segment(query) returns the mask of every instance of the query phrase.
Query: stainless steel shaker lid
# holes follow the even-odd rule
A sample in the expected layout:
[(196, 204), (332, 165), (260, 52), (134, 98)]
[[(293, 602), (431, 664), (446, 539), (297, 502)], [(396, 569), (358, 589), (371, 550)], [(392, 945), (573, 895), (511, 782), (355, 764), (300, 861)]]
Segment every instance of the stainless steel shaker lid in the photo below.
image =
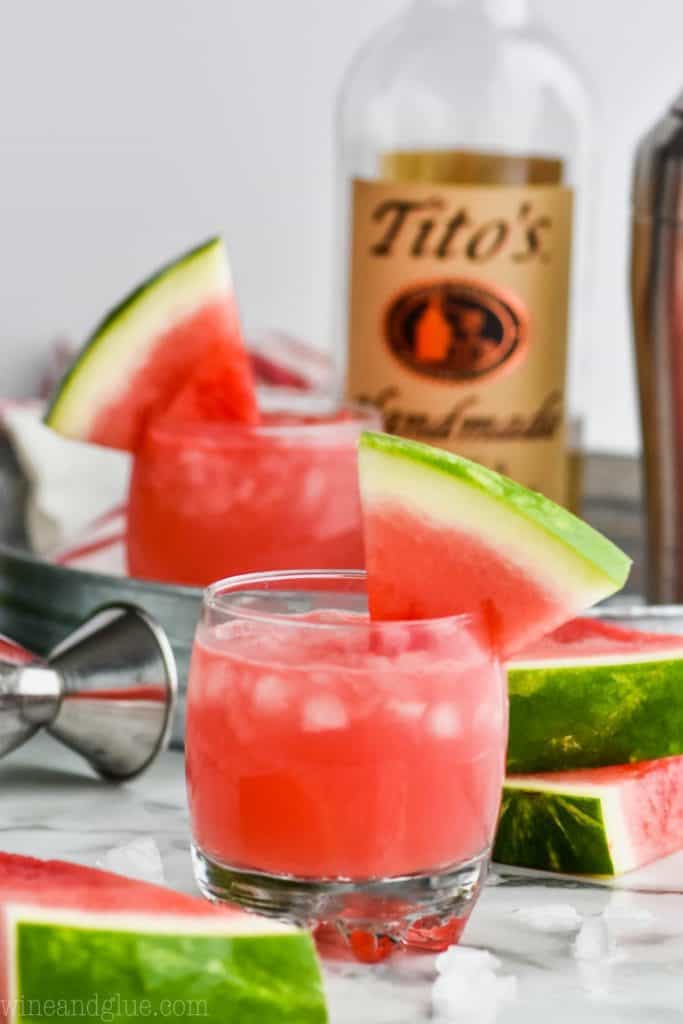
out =
[(633, 203), (636, 216), (654, 218), (658, 221), (679, 224), (683, 222), (683, 93), (681, 93), (658, 122), (654, 125), (640, 141), (637, 149), (633, 182)]

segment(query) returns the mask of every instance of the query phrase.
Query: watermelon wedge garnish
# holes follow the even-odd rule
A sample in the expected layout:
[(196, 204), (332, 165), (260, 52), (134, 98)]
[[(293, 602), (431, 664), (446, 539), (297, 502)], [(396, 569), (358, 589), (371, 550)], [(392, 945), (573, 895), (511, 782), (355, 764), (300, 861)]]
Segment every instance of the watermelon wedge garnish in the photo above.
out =
[(209, 345), (184, 385), (177, 393), (161, 416), (166, 421), (172, 420), (186, 423), (235, 421), (250, 424), (258, 422), (259, 416), (254, 396), (254, 385), (250, 373), (245, 373), (244, 359), (235, 360), (235, 353), (218, 337)]
[[(178, 1000), (174, 1019), (195, 1015), (212, 1024), (324, 1024), (327, 1018), (319, 968), (311, 936), (293, 927), (238, 911), (218, 908), (202, 900), (160, 887), (78, 865), (0, 853), (0, 1005), (10, 1009), (2, 1018), (11, 1024), (29, 1019), (27, 1006), (64, 1006), (63, 1019), (105, 1019), (106, 1007), (119, 1009), (111, 1019), (169, 1018), (169, 1008)], [(30, 1020), (43, 1020), (44, 1014), (31, 1010)], [(75, 1001), (87, 1009), (78, 1012)]]
[[(45, 419), (46, 423), (65, 437), (131, 451), (137, 450), (148, 421), (168, 409), (179, 392), (189, 385), (195, 371), (199, 375), (194, 392), (222, 392), (221, 409), (232, 419), (250, 424), (258, 421), (259, 416), (250, 363), (242, 336), (226, 252), (222, 239), (214, 238), (170, 263), (132, 292), (100, 323), (62, 379), (50, 403)], [(202, 414), (195, 401), (189, 401), (183, 415)]]
[(594, 619), (575, 619), (518, 654), (507, 666), (510, 701), (510, 725), (507, 768), (511, 772), (544, 772), (624, 764), (683, 754), (683, 637), (629, 630)]
[(683, 847), (683, 757), (672, 757), (637, 764), (561, 773), (510, 776), (506, 781), (500, 818), (493, 854), (493, 860), (506, 864), (570, 874), (617, 875), (633, 870)]
[(623, 587), (631, 562), (623, 552), (594, 529), (548, 499), (491, 470), (449, 452), (393, 436), (368, 432), (361, 437), (359, 463), (364, 522), (370, 613), (376, 619), (403, 620), (439, 617), (488, 608), (496, 625), (501, 651), (510, 654)]

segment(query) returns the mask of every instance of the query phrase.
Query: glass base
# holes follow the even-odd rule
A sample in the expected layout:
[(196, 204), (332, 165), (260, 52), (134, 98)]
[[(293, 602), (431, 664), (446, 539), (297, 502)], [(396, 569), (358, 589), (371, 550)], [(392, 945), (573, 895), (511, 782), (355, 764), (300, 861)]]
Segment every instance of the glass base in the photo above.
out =
[(365, 881), (325, 881), (275, 875), (231, 867), (213, 860), (193, 844), (192, 852), (195, 877), (203, 895), (213, 901), (237, 904), (247, 910), (289, 921), (315, 930), (317, 939), (325, 946), (341, 943), (358, 959), (371, 962), (382, 959), (401, 946), (437, 952), (458, 941), (475, 903), (486, 876), (489, 860), (489, 850), (468, 861), (433, 872)]

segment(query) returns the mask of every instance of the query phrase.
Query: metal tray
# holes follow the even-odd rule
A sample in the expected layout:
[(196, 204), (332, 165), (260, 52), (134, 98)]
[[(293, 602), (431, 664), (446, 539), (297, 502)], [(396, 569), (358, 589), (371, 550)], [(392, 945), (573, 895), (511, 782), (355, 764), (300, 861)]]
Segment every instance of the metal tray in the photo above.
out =
[(628, 629), (636, 629), (650, 633), (657, 633), (683, 635), (683, 605), (650, 605), (619, 597), (587, 613), (603, 621)]

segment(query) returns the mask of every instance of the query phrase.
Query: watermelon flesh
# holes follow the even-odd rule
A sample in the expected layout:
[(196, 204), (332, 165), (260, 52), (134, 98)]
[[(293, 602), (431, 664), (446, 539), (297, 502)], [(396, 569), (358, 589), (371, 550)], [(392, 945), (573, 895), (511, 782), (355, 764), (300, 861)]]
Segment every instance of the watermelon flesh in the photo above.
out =
[(623, 586), (631, 563), (622, 552), (593, 529), (547, 499), (494, 472), (451, 453), (389, 435), (365, 433), (361, 440), (359, 460), (370, 612), (375, 619), (406, 620), (446, 616), (486, 609), (492, 619), (500, 652), (508, 656)]
[(239, 422), (249, 425), (258, 423), (260, 418), (250, 366), (245, 363), (248, 358), (246, 351), (231, 344), (229, 339), (222, 338), (219, 332), (215, 330), (200, 360), (185, 384), (175, 395), (167, 409), (159, 410), (164, 421), (195, 423), (200, 422)]
[[(428, 619), (475, 610), (491, 600), (497, 613), (496, 622), (503, 650), (512, 651), (533, 637), (549, 623), (554, 624), (565, 615), (562, 597), (522, 572), (519, 567), (502, 552), (493, 551), (483, 540), (464, 531), (444, 530), (440, 523), (427, 517), (417, 517), (399, 503), (388, 501), (374, 507), (365, 518), (365, 532), (370, 584), (370, 603), (373, 618), (401, 620)], [(412, 569), (410, 555), (414, 552), (420, 560)]]
[(97, 1001), (99, 1007), (126, 1004), (122, 1018), (140, 1016), (129, 1008), (144, 999), (151, 1002), (151, 1012), (143, 1016), (164, 1016), (163, 1003), (193, 1000), (196, 1014), (215, 1024), (322, 1024), (327, 1020), (318, 964), (311, 936), (295, 928), (209, 903), (157, 886), (79, 865), (0, 853), (0, 999), (11, 1001), (7, 1024), (18, 1024), (24, 1007), (31, 1004), (31, 1020), (49, 1019), (49, 1004), (62, 1003), (66, 1019), (85, 1015), (73, 1009), (73, 999)]
[(566, 662), (590, 660), (595, 663), (599, 660), (616, 661), (621, 658), (625, 660), (635, 660), (641, 656), (666, 656), (668, 652), (681, 654), (683, 650), (683, 636), (645, 631), (638, 629), (628, 629), (599, 619), (580, 617), (569, 621), (527, 647), (516, 656), (515, 663), (562, 661)]
[[(174, 402), (178, 403), (176, 414), (185, 418), (204, 419), (200, 401), (190, 402), (189, 397), (206, 393), (208, 387), (221, 396), (223, 417), (251, 424), (258, 422), (259, 416), (248, 357), (227, 301), (211, 303), (161, 334), (154, 342), (145, 362), (131, 377), (125, 389), (101, 406), (91, 424), (86, 441), (129, 451), (138, 451), (148, 423), (173, 409)], [(178, 401), (184, 395), (183, 407)]]
[[(259, 415), (251, 367), (242, 335), (225, 247), (220, 239), (212, 239), (163, 268), (119, 304), (94, 331), (60, 383), (50, 403), (44, 421), (65, 437), (136, 452), (149, 422), (168, 410), (180, 392), (189, 387), (190, 396), (221, 392), (221, 414), (245, 423), (258, 423)], [(187, 396), (180, 410), (185, 417), (204, 415), (201, 399)], [(215, 398), (206, 403), (211, 410), (216, 406)]]
[(510, 717), (507, 771), (512, 772), (546, 772), (626, 764), (683, 754), (683, 637), (630, 630), (593, 619), (576, 619), (533, 644), (508, 663), (508, 685), (510, 700)]
[(678, 756), (634, 764), (552, 774), (512, 775), (506, 781), (493, 859), (504, 864), (570, 874), (617, 876), (645, 865), (683, 848), (683, 757)]

